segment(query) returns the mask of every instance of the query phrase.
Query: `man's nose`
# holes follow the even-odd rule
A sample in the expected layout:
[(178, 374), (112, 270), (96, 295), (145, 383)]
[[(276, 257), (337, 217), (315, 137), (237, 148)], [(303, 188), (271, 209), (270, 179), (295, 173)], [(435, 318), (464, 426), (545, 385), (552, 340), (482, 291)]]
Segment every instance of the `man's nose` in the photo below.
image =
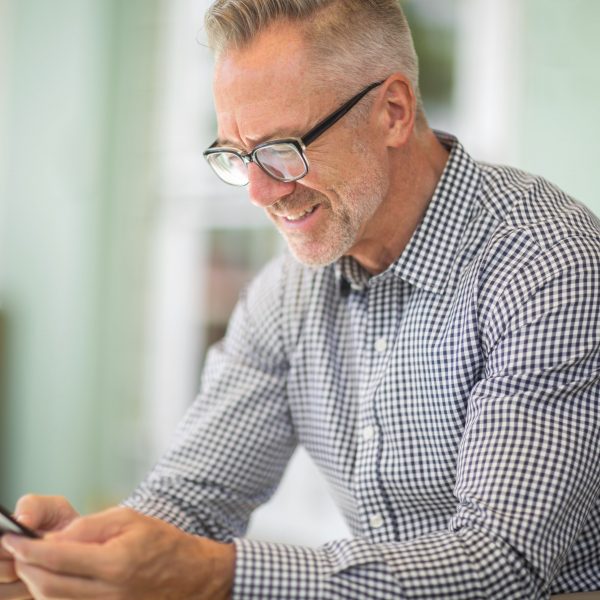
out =
[(266, 208), (274, 204), (282, 198), (287, 196), (292, 193), (296, 185), (296, 182), (281, 182), (271, 177), (255, 164), (251, 162), (248, 166), (248, 179), (249, 177), (248, 189), (249, 197), (252, 203), (259, 207)]

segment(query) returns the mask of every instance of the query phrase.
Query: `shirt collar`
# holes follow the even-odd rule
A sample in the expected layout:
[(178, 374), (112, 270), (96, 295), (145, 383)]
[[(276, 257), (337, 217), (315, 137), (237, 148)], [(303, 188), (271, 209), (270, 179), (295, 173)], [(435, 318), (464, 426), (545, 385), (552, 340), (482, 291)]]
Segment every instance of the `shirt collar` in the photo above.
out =
[(455, 137), (445, 133), (435, 131), (436, 136), (450, 151), (449, 158), (424, 216), (401, 255), (386, 271), (374, 277), (370, 276), (353, 258), (346, 256), (338, 260), (334, 266), (336, 277), (354, 290), (363, 291), (370, 281), (393, 274), (419, 288), (436, 293), (441, 294), (446, 290), (446, 284), (458, 255), (461, 240), (466, 229), (474, 198), (478, 188), (480, 179), (480, 169)]

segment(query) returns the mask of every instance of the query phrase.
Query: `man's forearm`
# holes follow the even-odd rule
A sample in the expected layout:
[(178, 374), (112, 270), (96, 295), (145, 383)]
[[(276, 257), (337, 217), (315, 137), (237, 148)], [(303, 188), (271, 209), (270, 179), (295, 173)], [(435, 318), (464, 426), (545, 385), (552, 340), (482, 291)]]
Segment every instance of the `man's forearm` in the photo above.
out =
[[(215, 600), (231, 600), (233, 592), (235, 569), (236, 552), (234, 543), (228, 543), (210, 542), (210, 554), (208, 558), (213, 576), (211, 578), (211, 588), (209, 597)], [(207, 545), (205, 540), (203, 540), (202, 547), (202, 560), (206, 561)], [(202, 592), (206, 594), (205, 588)]]

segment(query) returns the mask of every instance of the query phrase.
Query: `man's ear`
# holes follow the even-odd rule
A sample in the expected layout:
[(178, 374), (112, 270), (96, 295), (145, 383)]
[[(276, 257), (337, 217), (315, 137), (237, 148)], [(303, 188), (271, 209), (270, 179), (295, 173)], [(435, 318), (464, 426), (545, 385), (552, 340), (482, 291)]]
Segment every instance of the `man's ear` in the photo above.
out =
[(417, 104), (416, 97), (411, 84), (407, 77), (399, 72), (389, 77), (385, 83), (380, 108), (380, 125), (387, 147), (399, 148), (407, 143), (414, 129), (417, 115)]

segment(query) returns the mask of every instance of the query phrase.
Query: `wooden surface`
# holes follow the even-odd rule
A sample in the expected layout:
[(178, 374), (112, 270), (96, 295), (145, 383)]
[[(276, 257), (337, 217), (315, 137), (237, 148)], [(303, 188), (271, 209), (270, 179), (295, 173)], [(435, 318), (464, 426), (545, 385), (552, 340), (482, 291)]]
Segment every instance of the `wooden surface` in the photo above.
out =
[(595, 592), (583, 593), (563, 594), (559, 595), (551, 596), (551, 600), (600, 600), (600, 591)]

